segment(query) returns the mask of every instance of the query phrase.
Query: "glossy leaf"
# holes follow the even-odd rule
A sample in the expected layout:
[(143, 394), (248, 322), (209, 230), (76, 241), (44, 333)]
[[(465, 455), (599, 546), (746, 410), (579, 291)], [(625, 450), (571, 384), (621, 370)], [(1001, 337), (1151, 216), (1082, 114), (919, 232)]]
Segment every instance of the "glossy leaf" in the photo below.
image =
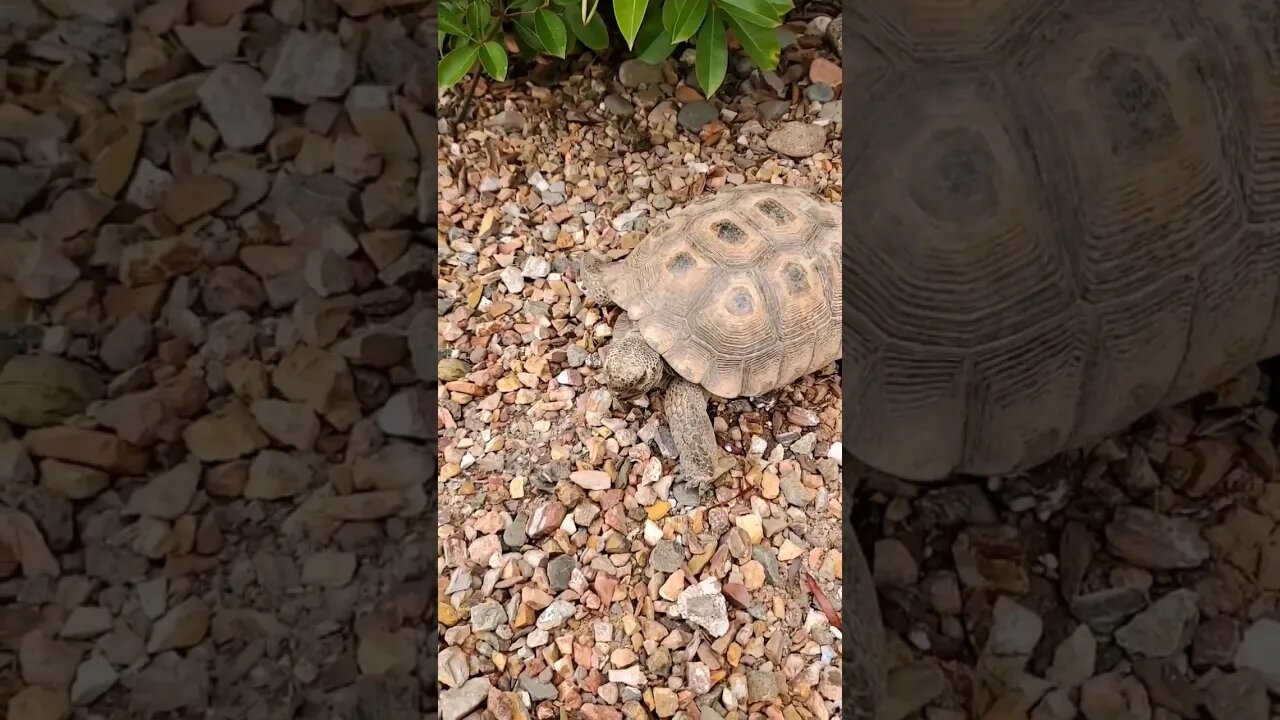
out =
[(675, 45), (663, 24), (661, 11), (655, 7), (650, 10), (643, 23), (636, 38), (635, 51), (638, 58), (646, 63), (657, 64), (670, 55)]
[(484, 0), (473, 0), (467, 11), (466, 22), (470, 37), (481, 40), (487, 36), (492, 19), (488, 2)]
[(495, 41), (488, 41), (480, 49), (480, 61), (486, 72), (497, 81), (505, 81), (508, 68), (508, 59), (506, 49), (499, 43)]
[(628, 44), (628, 48), (636, 49), (637, 45), (636, 41), (642, 25), (645, 21), (649, 0), (613, 0), (614, 13), (619, 30)]
[(518, 43), (534, 55), (548, 54), (548, 50), (543, 45), (538, 35), (532, 15), (524, 15), (514, 18), (513, 22)]
[(663, 7), (663, 24), (673, 42), (679, 43), (692, 37), (703, 24), (703, 20), (707, 13), (708, 0), (665, 0)]
[(577, 8), (567, 8), (562, 16), (570, 31), (587, 47), (595, 51), (600, 51), (606, 48), (609, 43), (608, 31), (603, 19), (596, 13), (584, 27)]
[(468, 37), (468, 32), (460, 14), (454, 9), (441, 7), (438, 17), (438, 29), (442, 32), (456, 36), (464, 37)]
[(759, 68), (766, 70), (773, 70), (777, 65), (780, 52), (780, 43), (775, 29), (742, 22), (731, 14), (725, 14), (728, 22), (743, 49)]
[(699, 84), (707, 97), (711, 97), (723, 82), (727, 71), (728, 48), (725, 30), (722, 19), (717, 11), (713, 9), (707, 16), (698, 34), (695, 61), (695, 73)]
[(480, 51), (479, 47), (473, 44), (465, 44), (456, 48), (443, 57), (438, 66), (438, 80), (440, 87), (450, 87), (462, 79), (476, 64)]
[(765, 27), (778, 27), (781, 23), (781, 16), (773, 5), (767, 0), (717, 0), (719, 8), (728, 15), (741, 21), (750, 24)]
[(539, 39), (542, 43), (548, 54), (561, 58), (565, 57), (568, 39), (566, 27), (562, 19), (549, 10), (541, 9), (534, 16), (534, 25)]

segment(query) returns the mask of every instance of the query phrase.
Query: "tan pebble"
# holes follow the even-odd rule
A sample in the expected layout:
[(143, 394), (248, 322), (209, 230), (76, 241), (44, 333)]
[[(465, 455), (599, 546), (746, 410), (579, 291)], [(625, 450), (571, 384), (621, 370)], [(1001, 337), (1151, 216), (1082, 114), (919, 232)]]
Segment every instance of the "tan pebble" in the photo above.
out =
[(72, 706), (66, 692), (50, 690), (39, 686), (26, 688), (9, 699), (7, 708), (8, 720), (69, 720), (72, 715)]
[(734, 521), (735, 525), (743, 530), (747, 533), (751, 545), (759, 544), (764, 536), (763, 525), (761, 517), (755, 513), (751, 513), (737, 517)]
[(595, 470), (578, 470), (570, 473), (570, 480), (581, 487), (587, 490), (608, 490), (611, 485), (611, 479), (607, 473)]
[(784, 539), (782, 544), (778, 552), (778, 560), (784, 562), (800, 557), (805, 552), (802, 548), (788, 539)]
[(762, 564), (754, 559), (746, 563), (740, 568), (744, 579), (744, 585), (750, 590), (758, 590), (762, 588), (765, 582), (766, 576), (765, 570)]
[(646, 514), (651, 521), (656, 521), (666, 516), (669, 511), (671, 506), (669, 501), (661, 500), (646, 508)]
[(200, 597), (191, 597), (170, 610), (156, 622), (152, 629), (147, 645), (147, 653), (155, 654), (168, 650), (190, 648), (200, 643), (208, 632), (212, 613), (208, 605)]
[(780, 478), (774, 473), (770, 471), (763, 473), (761, 481), (761, 492), (763, 497), (767, 499), (776, 499), (780, 493)]
[[(685, 576), (682, 569), (674, 572), (662, 585), (659, 590), (659, 596), (669, 601), (674, 602), (678, 599), (680, 592), (684, 589), (685, 583)], [(761, 565), (761, 571), (763, 574), (763, 568)]]

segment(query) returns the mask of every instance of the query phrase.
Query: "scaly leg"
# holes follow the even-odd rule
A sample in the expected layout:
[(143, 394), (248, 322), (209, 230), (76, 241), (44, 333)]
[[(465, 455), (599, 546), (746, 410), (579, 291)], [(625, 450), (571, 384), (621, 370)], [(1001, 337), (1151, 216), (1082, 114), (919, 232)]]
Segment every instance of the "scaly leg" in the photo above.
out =
[(680, 470), (686, 481), (693, 487), (701, 490), (709, 487), (714, 478), (717, 449), (713, 428), (707, 405), (707, 394), (702, 387), (677, 376), (670, 381), (664, 397), (664, 405), (668, 422), (680, 456)]

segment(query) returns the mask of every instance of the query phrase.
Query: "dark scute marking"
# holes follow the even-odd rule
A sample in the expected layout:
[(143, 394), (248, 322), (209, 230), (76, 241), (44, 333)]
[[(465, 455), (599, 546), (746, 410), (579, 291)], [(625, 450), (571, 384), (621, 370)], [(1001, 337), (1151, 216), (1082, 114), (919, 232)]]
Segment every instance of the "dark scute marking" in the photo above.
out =
[(763, 214), (781, 227), (791, 223), (794, 219), (794, 215), (774, 200), (768, 199), (757, 203), (756, 207)]
[(713, 229), (720, 240), (733, 245), (738, 245), (743, 243), (746, 239), (746, 234), (742, 229), (733, 223), (728, 221), (719, 221), (713, 225)]
[(726, 304), (726, 308), (730, 314), (736, 317), (745, 317), (753, 312), (754, 304), (750, 293), (744, 289), (738, 289), (729, 297)]
[(784, 265), (783, 270), (788, 290), (792, 292), (801, 292), (807, 290), (809, 286), (808, 278), (803, 268), (794, 262), (789, 262)]
[(922, 144), (912, 171), (909, 192), (914, 202), (927, 214), (937, 220), (953, 222), (970, 220), (994, 214), (999, 204), (994, 179), (996, 160), (985, 138), (969, 128), (950, 128), (935, 133)]
[(694, 258), (686, 252), (681, 252), (669, 259), (666, 265), (669, 274), (676, 279), (684, 278), (696, 265)]
[(1146, 59), (1128, 53), (1110, 52), (1101, 58), (1094, 71), (1090, 84), (1110, 136), (1112, 155), (1119, 155), (1126, 151), (1142, 149), (1156, 142), (1173, 136), (1178, 128), (1164, 90), (1167, 83), (1159, 71)]

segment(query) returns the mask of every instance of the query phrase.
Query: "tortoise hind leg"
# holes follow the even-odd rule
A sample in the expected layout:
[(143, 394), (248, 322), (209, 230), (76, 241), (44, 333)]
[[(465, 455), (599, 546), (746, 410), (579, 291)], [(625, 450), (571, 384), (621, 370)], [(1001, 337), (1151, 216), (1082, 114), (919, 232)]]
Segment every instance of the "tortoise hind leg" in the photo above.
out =
[(680, 471), (684, 478), (692, 487), (700, 489), (708, 487), (714, 478), (715, 464), (717, 453), (714, 431), (707, 407), (707, 394), (702, 387), (677, 376), (670, 381), (664, 396), (664, 405), (669, 426), (680, 457)]

